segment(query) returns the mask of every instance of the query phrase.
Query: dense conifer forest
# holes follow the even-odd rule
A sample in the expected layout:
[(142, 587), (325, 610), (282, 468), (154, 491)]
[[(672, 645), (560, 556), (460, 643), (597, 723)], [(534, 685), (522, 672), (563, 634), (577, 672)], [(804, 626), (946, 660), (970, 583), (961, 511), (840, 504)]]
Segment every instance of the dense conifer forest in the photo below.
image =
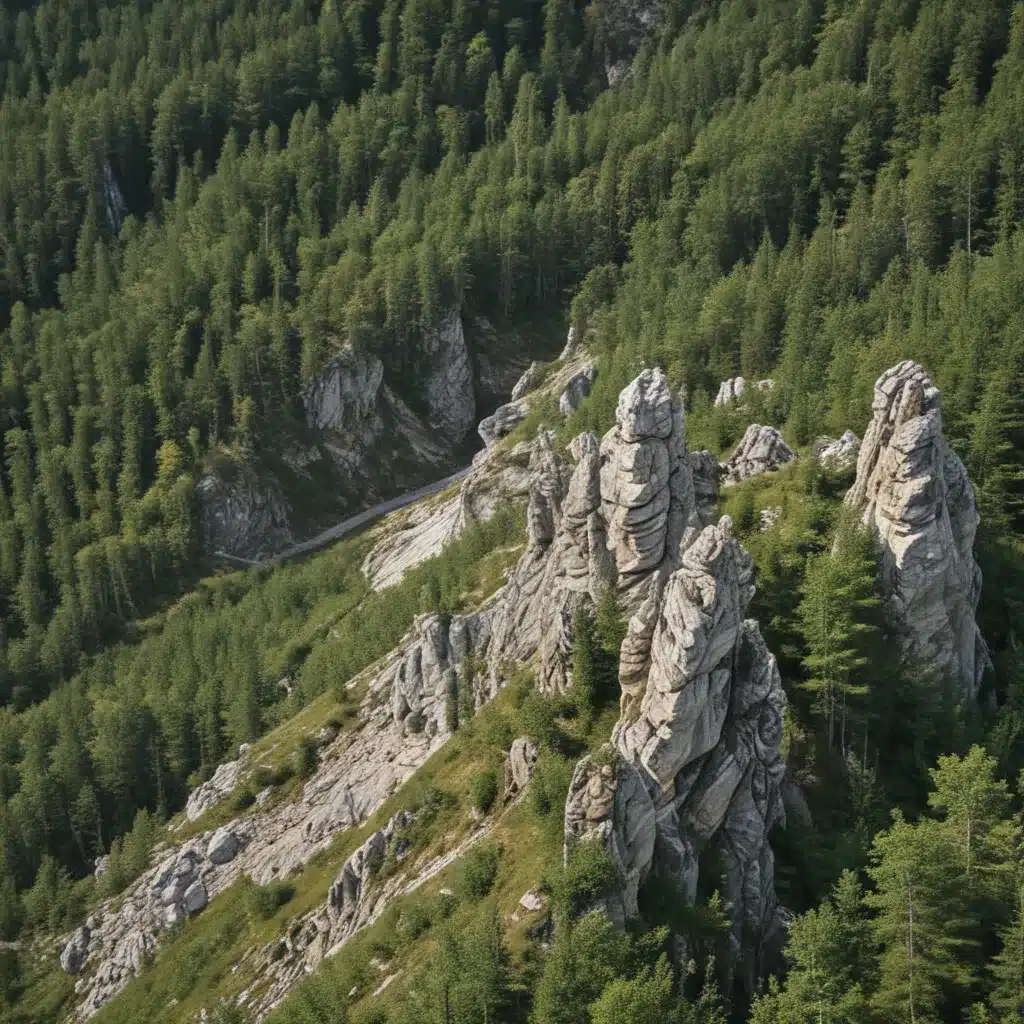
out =
[[(416, 408), (422, 337), (454, 306), (506, 325), (543, 310), (586, 335), (600, 370), (589, 399), (558, 429), (560, 439), (611, 426), (619, 391), (645, 366), (661, 365), (686, 396), (688, 445), (727, 454), (751, 421), (777, 425), (795, 450), (869, 423), (874, 380), (904, 358), (922, 363), (941, 390), (945, 435), (970, 473), (982, 519), (975, 550), (985, 578), (979, 622), (993, 657), (976, 704), (959, 705), (944, 683), (901, 661), (886, 637), (872, 540), (840, 508), (852, 476), (824, 472), (811, 460), (730, 491), (724, 503), (758, 568), (754, 614), (778, 660), (788, 698), (787, 763), (812, 812), (775, 836), (780, 900), (793, 912), (783, 964), (749, 1006), (730, 1000), (719, 908), (709, 891), (696, 911), (655, 896), (646, 922), (623, 933), (573, 908), (601, 888), (603, 863), (582, 863), (550, 882), (556, 926), (539, 961), (511, 952), (487, 895), (516, 850), (484, 852), (464, 870), (461, 908), (423, 906), (420, 933), (438, 936), (436, 956), (405, 995), (352, 1020), (562, 1024), (1018, 1021), (1024, 1009), (1024, 878), (1018, 858), (1024, 767), (1024, 5), (1003, 0), (666, 0), (645, 36), (622, 0), (291, 0), (49, 0), (4, 4), (0, 23), (0, 938), (23, 945), (1, 951), (0, 1020), (59, 1020), (58, 1010), (25, 997), (33, 939), (68, 928), (141, 871), (165, 821), (226, 756), (331, 692), (393, 647), (420, 611), (459, 611), (468, 592), (489, 593), (500, 583), (502, 552), (521, 541), (523, 516), (509, 508), (378, 596), (362, 577), (359, 539), (285, 569), (215, 574), (200, 547), (195, 482), (216, 451), (261, 452), (304, 423), (301, 396), (342, 339), (383, 361), (385, 377)], [(622, 637), (613, 609), (578, 624), (577, 691), (567, 704), (518, 695), (483, 714), (474, 742), (494, 745), (485, 716), (507, 716), (543, 748), (529, 814), (555, 849), (574, 744), (597, 743), (616, 695), (608, 660)], [(367, 945), (318, 973), (271, 1018), (283, 1023), (349, 1019), (343, 995), (375, 951)], [(722, 379), (775, 380), (740, 408), (711, 404)], [(702, 930), (689, 975), (668, 931), (697, 914)], [(168, 1019), (114, 1003), (107, 1020)], [(784, 507), (781, 529), (759, 530), (758, 509)], [(114, 871), (93, 880), (93, 859), (111, 852)], [(242, 1009), (221, 1007), (222, 1022), (247, 1020)]]

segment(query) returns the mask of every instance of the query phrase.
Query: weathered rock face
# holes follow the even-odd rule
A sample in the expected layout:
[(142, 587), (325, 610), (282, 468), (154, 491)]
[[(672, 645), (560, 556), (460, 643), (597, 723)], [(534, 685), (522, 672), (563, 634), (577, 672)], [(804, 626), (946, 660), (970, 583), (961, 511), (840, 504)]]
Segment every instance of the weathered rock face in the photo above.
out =
[(513, 742), (505, 762), (503, 799), (507, 803), (517, 798), (532, 778), (539, 755), (538, 746), (528, 737), (520, 737)]
[(466, 344), (460, 312), (455, 308), (443, 318), (436, 331), (427, 332), (423, 339), (423, 351), (430, 370), (425, 382), (425, 392), (429, 424), (452, 444), (460, 443), (476, 423), (476, 404), (472, 365)]
[(200, 527), (204, 550), (249, 559), (260, 558), (293, 542), (289, 518), (289, 508), (282, 494), (273, 481), (261, 478), (253, 466), (245, 462), (234, 461), (226, 472), (213, 468), (202, 476), (197, 486), (200, 511)]
[(758, 424), (750, 424), (739, 444), (728, 461), (724, 464), (725, 474), (724, 486), (729, 486), (766, 472), (774, 471), (795, 458), (795, 454), (789, 447), (775, 428)]
[(534, 361), (529, 366), (516, 383), (510, 397), (512, 402), (516, 402), (539, 385), (544, 375), (544, 367), (542, 363)]
[(565, 855), (567, 859), (581, 842), (598, 842), (611, 857), (623, 881), (621, 889), (606, 896), (604, 906), (610, 918), (620, 924), (638, 913), (637, 897), (640, 885), (648, 872), (654, 855), (656, 831), (654, 805), (644, 779), (631, 762), (618, 757), (609, 745), (603, 749), (601, 758), (586, 757), (577, 764), (567, 798), (565, 812)]
[(492, 415), (481, 420), (477, 429), (486, 446), (491, 447), (494, 443), (513, 431), (525, 418), (529, 407), (524, 403), (515, 401), (499, 407)]
[(321, 374), (314, 378), (304, 397), (307, 419), (310, 426), (322, 430), (334, 430), (354, 432), (366, 430), (368, 421), (374, 416), (383, 377), (383, 364), (375, 356), (358, 354), (350, 344), (346, 344), (337, 355), (328, 362)]
[(77, 974), (84, 966), (88, 953), (91, 931), (87, 924), (76, 929), (65, 945), (60, 955), (60, 962), (62, 970), (71, 975)]
[(576, 374), (569, 380), (559, 399), (559, 409), (563, 417), (567, 417), (580, 406), (582, 402), (590, 393), (591, 386), (597, 375), (597, 368), (595, 364), (589, 362)]
[(848, 430), (838, 440), (822, 438), (816, 446), (816, 459), (825, 468), (833, 472), (840, 472), (855, 467), (858, 459), (861, 441), (853, 432)]
[(697, 513), (702, 525), (707, 525), (712, 520), (714, 507), (718, 500), (724, 468), (717, 460), (712, 453), (706, 450), (688, 453), (694, 485), (694, 495)]
[(951, 679), (964, 699), (975, 695), (990, 657), (974, 617), (981, 595), (981, 572), (973, 556), (973, 545), (979, 517), (972, 489), (963, 464), (943, 439), (939, 391), (920, 365), (907, 360), (883, 374), (875, 384), (872, 419), (860, 448), (855, 482), (845, 500), (860, 512), (877, 537), (888, 618), (901, 639), (904, 652), (917, 663)]
[(235, 789), (242, 777), (245, 769), (245, 758), (240, 758), (220, 764), (210, 779), (196, 787), (189, 796), (186, 805), (186, 822), (193, 822), (208, 810), (220, 803)]

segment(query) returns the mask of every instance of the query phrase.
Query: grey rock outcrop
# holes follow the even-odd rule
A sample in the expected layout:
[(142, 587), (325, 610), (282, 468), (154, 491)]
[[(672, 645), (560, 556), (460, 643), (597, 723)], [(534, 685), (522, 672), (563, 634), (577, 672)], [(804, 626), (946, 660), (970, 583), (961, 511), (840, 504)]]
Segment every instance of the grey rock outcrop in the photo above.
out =
[(855, 467), (857, 462), (861, 443), (860, 439), (851, 431), (847, 430), (839, 439), (822, 438), (816, 446), (815, 458), (825, 468), (834, 472), (839, 472)]
[(725, 470), (724, 486), (730, 486), (767, 472), (775, 471), (795, 458), (795, 454), (785, 442), (776, 428), (752, 423), (747, 429), (739, 444), (724, 466)]
[(712, 519), (715, 505), (718, 501), (724, 469), (712, 453), (706, 450), (688, 452), (694, 488), (694, 495), (697, 513), (702, 525), (707, 525)]
[(197, 486), (201, 538), (205, 551), (256, 560), (293, 542), (289, 507), (273, 479), (263, 477), (251, 463), (238, 459), (224, 459), (220, 464), (204, 473)]
[(918, 364), (906, 361), (885, 372), (875, 384), (872, 418), (859, 451), (856, 480), (846, 497), (847, 504), (858, 510), (877, 538), (887, 615), (907, 656), (920, 665), (951, 680), (963, 698), (975, 696), (990, 656), (975, 620), (983, 580), (972, 550), (980, 516), (963, 463), (943, 439), (939, 390)]
[(521, 794), (533, 775), (539, 755), (539, 750), (535, 742), (527, 737), (520, 737), (513, 742), (505, 761), (503, 798), (506, 803), (513, 801)]
[(452, 309), (442, 320), (436, 330), (425, 332), (422, 345), (424, 357), (430, 369), (425, 382), (425, 392), (429, 425), (450, 443), (458, 444), (466, 437), (476, 421), (476, 402), (472, 365), (465, 339), (461, 316), (458, 309)]
[(242, 758), (220, 764), (211, 778), (194, 789), (187, 799), (185, 811), (186, 822), (196, 821), (203, 814), (223, 801), (235, 790), (245, 773), (245, 762)]
[(610, 856), (622, 880), (621, 886), (604, 897), (603, 905), (610, 918), (620, 924), (638, 913), (637, 899), (640, 885), (648, 873), (654, 853), (656, 836), (655, 807), (643, 778), (630, 761), (619, 758), (611, 746), (605, 746), (599, 758), (585, 757), (576, 766), (567, 797), (564, 819), (564, 854), (567, 861), (580, 843), (593, 842), (599, 844)]
[(486, 446), (490, 447), (517, 427), (525, 418), (529, 408), (524, 402), (512, 402), (501, 406), (490, 416), (484, 418), (478, 425), (477, 429)]
[(310, 426), (322, 430), (361, 431), (375, 412), (383, 377), (383, 364), (376, 356), (359, 354), (350, 344), (345, 344), (312, 381), (304, 397), (307, 419)]
[[(747, 381), (742, 375), (721, 382), (713, 404), (717, 407), (723, 406), (743, 398), (747, 391)], [(774, 390), (775, 381), (769, 378), (754, 382), (754, 386), (761, 392)]]
[(198, 880), (191, 884), (182, 896), (181, 905), (186, 914), (191, 915), (198, 913), (208, 905), (209, 897), (206, 889), (202, 881)]
[(732, 943), (747, 991), (753, 991), (768, 940), (777, 930), (777, 906), (774, 889), (774, 861), (768, 838), (771, 827), (785, 819), (780, 789), (786, 772), (780, 755), (785, 699), (774, 657), (768, 652), (755, 621), (743, 618), (753, 592), (753, 563), (731, 533), (731, 521), (727, 518), (705, 528), (683, 555), (681, 566), (668, 583), (652, 645), (651, 665), (640, 706), (626, 705), (612, 738), (621, 754), (645, 772), (655, 801), (658, 835), (651, 869), (670, 873), (691, 899), (695, 896), (703, 851), (713, 848), (724, 867), (725, 897), (732, 907)]
[(88, 925), (83, 925), (75, 930), (63, 948), (60, 957), (60, 964), (63, 971), (68, 974), (74, 975), (80, 972), (84, 965), (88, 955), (91, 931)]
[(589, 362), (576, 374), (567, 383), (559, 398), (559, 409), (563, 417), (569, 417), (590, 393), (591, 387), (597, 375), (597, 368), (595, 364)]

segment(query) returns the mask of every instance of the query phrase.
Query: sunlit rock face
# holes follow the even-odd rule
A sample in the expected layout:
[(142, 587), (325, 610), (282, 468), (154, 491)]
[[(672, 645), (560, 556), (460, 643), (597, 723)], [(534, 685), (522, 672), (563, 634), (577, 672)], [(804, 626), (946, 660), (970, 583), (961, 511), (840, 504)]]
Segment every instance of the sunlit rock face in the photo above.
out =
[(858, 510), (877, 538), (887, 615), (906, 655), (915, 663), (951, 681), (963, 699), (975, 696), (990, 656), (975, 619), (983, 580), (972, 549), (980, 516), (964, 465), (943, 439), (940, 393), (921, 366), (906, 360), (883, 374), (875, 384), (872, 418), (860, 447), (855, 483), (846, 496), (847, 504)]

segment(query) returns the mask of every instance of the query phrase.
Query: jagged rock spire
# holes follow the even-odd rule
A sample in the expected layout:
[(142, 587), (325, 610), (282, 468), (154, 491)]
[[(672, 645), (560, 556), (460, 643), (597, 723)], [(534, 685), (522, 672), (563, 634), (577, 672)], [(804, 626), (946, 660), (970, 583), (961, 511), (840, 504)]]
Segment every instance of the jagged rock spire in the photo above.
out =
[(847, 504), (858, 510), (877, 538), (886, 611), (909, 659), (951, 680), (962, 697), (974, 697), (990, 657), (974, 618), (981, 595), (981, 571), (972, 555), (979, 517), (972, 488), (962, 462), (943, 439), (940, 392), (921, 365), (906, 360), (882, 374), (874, 386), (873, 415), (861, 445), (855, 483), (846, 496)]

